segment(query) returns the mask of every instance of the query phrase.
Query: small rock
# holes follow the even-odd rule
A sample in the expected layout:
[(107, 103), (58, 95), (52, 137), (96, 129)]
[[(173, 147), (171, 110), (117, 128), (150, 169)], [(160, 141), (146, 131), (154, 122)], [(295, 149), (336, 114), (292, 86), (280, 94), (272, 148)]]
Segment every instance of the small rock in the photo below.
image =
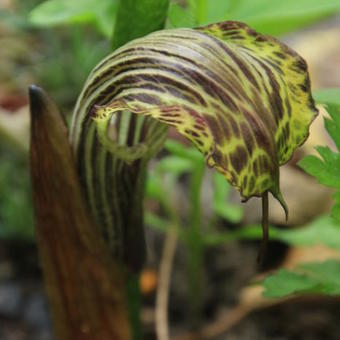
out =
[(10, 318), (16, 318), (20, 317), (21, 313), (22, 304), (23, 298), (23, 293), (20, 287), (16, 283), (12, 282), (8, 282), (0, 284), (0, 315)]
[(39, 292), (37, 292), (32, 294), (26, 298), (25, 305), (23, 311), (23, 317), (25, 322), (30, 328), (37, 329), (49, 329), (51, 325), (50, 324), (47, 302), (44, 296)]

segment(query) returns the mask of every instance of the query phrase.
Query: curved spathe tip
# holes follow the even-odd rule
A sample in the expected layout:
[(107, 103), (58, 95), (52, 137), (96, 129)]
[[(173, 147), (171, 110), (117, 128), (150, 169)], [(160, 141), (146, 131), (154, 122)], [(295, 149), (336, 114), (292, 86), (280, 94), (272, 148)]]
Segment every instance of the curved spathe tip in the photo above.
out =
[(285, 220), (288, 221), (289, 215), (289, 210), (286, 202), (283, 197), (282, 193), (279, 191), (276, 193), (272, 193), (273, 195), (277, 200), (279, 202), (285, 213)]

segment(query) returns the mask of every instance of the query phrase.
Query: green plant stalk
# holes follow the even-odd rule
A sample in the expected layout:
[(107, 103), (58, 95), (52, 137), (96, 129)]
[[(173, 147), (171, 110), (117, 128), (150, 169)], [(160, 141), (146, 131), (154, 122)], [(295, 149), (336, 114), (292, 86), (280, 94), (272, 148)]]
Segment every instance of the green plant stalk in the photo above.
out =
[(130, 273), (127, 278), (126, 291), (125, 291), (128, 310), (128, 316), (130, 321), (132, 340), (139, 340), (143, 339), (143, 333), (140, 318), (141, 305), (142, 303), (139, 281), (139, 274)]
[(202, 24), (206, 20), (207, 6), (207, 0), (196, 0), (195, 17), (196, 24), (198, 25)]
[[(190, 182), (190, 206), (189, 227), (185, 229), (185, 226), (181, 225), (180, 218), (169, 202), (169, 198), (167, 192), (162, 189), (162, 182), (159, 183), (159, 197), (157, 197), (164, 211), (169, 218), (164, 224), (162, 219), (159, 219), (155, 216), (151, 215), (147, 215), (148, 223), (159, 226), (163, 224), (163, 231), (166, 232), (172, 227), (179, 234), (186, 245), (188, 250), (188, 283), (190, 290), (190, 312), (193, 326), (197, 326), (200, 319), (202, 296), (202, 288), (201, 284), (203, 276), (202, 267), (203, 269), (203, 258), (205, 245), (204, 238), (201, 233), (201, 213), (202, 209), (201, 200), (201, 192), (203, 180), (205, 172), (205, 164), (199, 154), (195, 159), (196, 152), (190, 153), (190, 150), (184, 150), (182, 156), (190, 158), (194, 164), (193, 169), (195, 169), (192, 174)], [(168, 147), (172, 143), (167, 141)], [(173, 149), (173, 151), (177, 152), (181, 150)], [(155, 178), (161, 178), (158, 174)], [(156, 218), (156, 221), (152, 218)]]
[(114, 28), (114, 33), (112, 38), (111, 45), (113, 50), (123, 45), (131, 40), (138, 38), (157, 30), (163, 29), (166, 21), (169, 4), (169, 0), (158, 0), (154, 1), (150, 0), (120, 0), (120, 2), (117, 13), (117, 19)]
[(269, 237), (269, 220), (268, 222), (269, 214), (269, 204), (268, 191), (263, 194), (262, 201), (262, 224), (263, 236), (257, 260), (258, 264), (262, 262), (264, 257), (267, 250), (268, 241)]
[(203, 238), (201, 234), (201, 221), (202, 217), (201, 194), (203, 180), (205, 172), (205, 165), (201, 163), (196, 163), (191, 179), (190, 188), (190, 197), (191, 207), (189, 225), (189, 229), (186, 235), (186, 242), (189, 250), (188, 257), (188, 266), (191, 306), (191, 310), (192, 322), (194, 326), (198, 325), (201, 310), (202, 294), (202, 286), (201, 284), (203, 276), (203, 263), (204, 247)]
[[(203, 180), (205, 172), (205, 164), (200, 156), (196, 158), (192, 157), (191, 150), (183, 150), (182, 156), (190, 158), (193, 163), (193, 172), (190, 180), (190, 208), (189, 227), (187, 228), (180, 223), (180, 218), (173, 207), (169, 203), (169, 198), (167, 192), (163, 189), (161, 180), (158, 185), (158, 194), (157, 199), (160, 203), (165, 213), (168, 217), (167, 222), (152, 214), (146, 214), (147, 223), (156, 227), (165, 232), (172, 228), (178, 233), (188, 249), (188, 283), (190, 290), (190, 313), (193, 326), (197, 326), (200, 319), (202, 296), (202, 288), (201, 284), (203, 276), (202, 267), (203, 269), (203, 258), (205, 245), (204, 238), (201, 233), (201, 213), (202, 209), (201, 200), (201, 192)], [(181, 150), (176, 148), (174, 143), (172, 151), (177, 154)], [(172, 143), (168, 141), (167, 145), (171, 147)], [(155, 178), (160, 178), (160, 174), (156, 174)]]

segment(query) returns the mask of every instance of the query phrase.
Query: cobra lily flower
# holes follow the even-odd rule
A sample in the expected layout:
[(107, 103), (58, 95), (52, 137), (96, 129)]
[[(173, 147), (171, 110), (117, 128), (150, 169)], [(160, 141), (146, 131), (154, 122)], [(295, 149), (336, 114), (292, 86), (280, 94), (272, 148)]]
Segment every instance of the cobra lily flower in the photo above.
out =
[[(317, 113), (311, 94), (306, 62), (294, 51), (276, 39), (256, 32), (243, 23), (228, 21), (194, 29), (179, 29), (159, 31), (128, 43), (103, 60), (91, 73), (78, 100), (73, 119), (71, 138), (79, 173), (93, 214), (111, 241), (112, 248), (118, 255), (124, 252), (124, 233), (121, 216), (116, 211), (125, 208), (130, 219), (127, 195), (134, 196), (139, 200), (142, 193), (136, 189), (142, 177), (136, 175), (135, 183), (125, 183), (117, 188), (118, 181), (124, 181), (124, 170), (127, 164), (134, 165), (137, 171), (164, 143), (167, 125), (175, 127), (179, 133), (185, 136), (204, 154), (207, 164), (223, 174), (228, 181), (239, 190), (244, 201), (254, 196), (263, 197), (263, 220), (264, 238), (268, 238), (268, 191), (278, 200), (288, 215), (288, 210), (280, 191), (279, 176), (279, 167), (290, 159), (295, 149), (307, 139), (310, 124)], [(114, 129), (115, 125), (120, 127), (117, 137)], [(138, 231), (136, 238), (143, 234)]]

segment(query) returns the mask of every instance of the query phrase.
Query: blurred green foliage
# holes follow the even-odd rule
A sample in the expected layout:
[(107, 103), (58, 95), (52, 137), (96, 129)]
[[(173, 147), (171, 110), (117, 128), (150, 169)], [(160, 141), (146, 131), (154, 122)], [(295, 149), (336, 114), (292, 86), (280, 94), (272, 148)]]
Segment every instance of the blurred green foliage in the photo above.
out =
[[(294, 246), (301, 247), (312, 246), (322, 244), (335, 249), (340, 249), (340, 226), (331, 218), (327, 216), (323, 216), (304, 226), (292, 229), (284, 229), (271, 226), (270, 229), (270, 240), (276, 240)], [(211, 232), (206, 235), (204, 241), (208, 245), (216, 245), (236, 240), (252, 240), (261, 239), (262, 235), (262, 230), (260, 225), (248, 225), (232, 231), (216, 232)]]
[[(297, 245), (309, 245), (322, 244), (340, 250), (340, 156), (339, 152), (340, 148), (340, 89), (325, 89), (315, 92), (315, 99), (320, 103), (326, 105), (330, 118), (324, 118), (325, 127), (335, 144), (337, 151), (333, 151), (327, 146), (320, 146), (316, 147), (320, 157), (310, 155), (305, 157), (299, 164), (306, 172), (317, 178), (320, 183), (337, 190), (333, 197), (335, 202), (331, 213), (331, 217), (324, 218), (317, 221), (308, 228), (304, 228), (296, 231), (291, 231), (295, 237), (291, 240)], [(293, 270), (289, 271), (283, 269), (276, 273), (268, 277), (263, 281), (264, 291), (264, 296), (271, 297), (282, 297), (293, 294), (314, 293), (334, 295), (340, 295), (340, 260), (330, 260), (325, 262), (302, 264)]]
[[(39, 26), (35, 22), (33, 13), (42, 6), (42, 11), (50, 3), (39, 0), (18, 1), (14, 10), (0, 10), (0, 21), (9, 32), (9, 39), (26, 48), (27, 52), (18, 54), (18, 61), (12, 77), (17, 78), (20, 73), (31, 74), (21, 87), (26, 88), (30, 85), (27, 81), (34, 81), (44, 88), (48, 88), (50, 93), (64, 112), (71, 113), (76, 99), (90, 71), (110, 50), (110, 43), (97, 28), (96, 23), (89, 21), (80, 25), (73, 24), (78, 21), (71, 15), (63, 12), (63, 4), (68, 8), (76, 7), (80, 10), (91, 12), (98, 6), (86, 7), (82, 1), (73, 2), (77, 4), (73, 6), (67, 1), (50, 1), (60, 5), (53, 7), (55, 11), (53, 16), (51, 13), (51, 24), (48, 20), (49, 14), (42, 12), (42, 16), (48, 23)], [(52, 24), (54, 15), (60, 18), (59, 24)], [(3, 41), (7, 47), (9, 53), (12, 48), (10, 44)], [(68, 25), (64, 22), (67, 18), (71, 19)], [(110, 16), (110, 24), (114, 17)], [(104, 12), (109, 16), (109, 11)], [(79, 12), (75, 11), (74, 16)], [(111, 34), (113, 29), (111, 25)]]
[(313, 96), (315, 100), (319, 103), (329, 105), (335, 105), (339, 107), (340, 105), (340, 88), (327, 88), (325, 89), (320, 89), (313, 91)]
[[(320, 146), (316, 147), (317, 152), (319, 153), (320, 157), (312, 156), (307, 156), (300, 162), (300, 166), (307, 172), (318, 179), (321, 184), (337, 189), (337, 191), (334, 195), (335, 203), (332, 210), (332, 216), (340, 223), (340, 180), (339, 182), (340, 174), (340, 156), (339, 152), (340, 148), (340, 105), (336, 104), (336, 96), (333, 88), (329, 93), (329, 97), (326, 96), (327, 92), (323, 91), (321, 98), (323, 103), (327, 105), (327, 110), (331, 118), (325, 118), (324, 121), (325, 127), (335, 144), (337, 151), (333, 151), (327, 146)], [(337, 98), (340, 102), (340, 97)]]
[(318, 263), (307, 263), (301, 264), (293, 271), (282, 269), (277, 272), (277, 274), (270, 276), (263, 282), (264, 290), (264, 296), (270, 298), (277, 298), (295, 294), (317, 294), (340, 295), (340, 261), (334, 260), (329, 260)]
[(27, 165), (28, 160), (21, 154), (16, 152), (9, 146), (2, 142), (0, 148), (0, 162), (1, 160), (0, 172), (0, 238), (31, 238), (34, 233), (34, 229), (32, 211), (31, 196), (29, 180), (28, 163)]
[(210, 1), (194, 0), (189, 0), (186, 6), (182, 6), (183, 1), (174, 1), (170, 9), (169, 16), (170, 22), (173, 27), (192, 27), (198, 25), (202, 25), (225, 20), (234, 20), (244, 22), (260, 32), (276, 36), (291, 32), (321, 20), (340, 11), (340, 2), (337, 0), (288, 0), (284, 1), (278, 0), (214, 0)]
[[(167, 205), (172, 204), (171, 197), (175, 197), (176, 183), (179, 183), (183, 176), (192, 176), (197, 168), (205, 167), (205, 161), (203, 155), (196, 149), (192, 147), (187, 147), (180, 143), (173, 140), (168, 140), (165, 145), (165, 148), (170, 154), (161, 158), (150, 172), (147, 183), (147, 190), (146, 192), (148, 197), (156, 199), (164, 205), (167, 201)], [(215, 171), (211, 173), (212, 179), (212, 212), (218, 217), (232, 223), (240, 223), (243, 215), (243, 210), (240, 206), (227, 201), (231, 193), (231, 187), (222, 175)], [(195, 192), (202, 189), (200, 188), (194, 188)], [(180, 220), (180, 216), (176, 216), (176, 221)], [(176, 211), (175, 206), (170, 209)], [(168, 206), (166, 210), (169, 211), (170, 207)]]
[(50, 95), (54, 98), (65, 114), (71, 115), (75, 101), (88, 75), (92, 69), (103, 57), (109, 53), (109, 44), (106, 40), (101, 38), (92, 28), (85, 27), (72, 26), (68, 28), (48, 29), (40, 32), (42, 46), (36, 57), (36, 62), (32, 67), (32, 71), (36, 77), (36, 82), (40, 84), (43, 88), (48, 88)]
[[(227, 20), (235, 20), (245, 22), (260, 32), (275, 35), (280, 35), (291, 32), (321, 20), (340, 11), (340, 4), (338, 0), (233, 0), (191, 0), (185, 1), (175, 0), (171, 2), (168, 16), (170, 27), (191, 27)], [(79, 1), (75, 0), (47, 0), (33, 10), (30, 16), (31, 22), (38, 26), (53, 26), (63, 24), (93, 24), (97, 30), (107, 38), (111, 36), (118, 5), (118, 0), (102, 0), (98, 2), (94, 0)], [(143, 23), (133, 23), (137, 26)]]
[(118, 6), (118, 0), (103, 0), (99, 1), (93, 0), (49, 0), (42, 3), (30, 12), (29, 18), (31, 23), (39, 27), (49, 27), (61, 25), (78, 24), (91, 24), (102, 34), (109, 39), (111, 36)]

